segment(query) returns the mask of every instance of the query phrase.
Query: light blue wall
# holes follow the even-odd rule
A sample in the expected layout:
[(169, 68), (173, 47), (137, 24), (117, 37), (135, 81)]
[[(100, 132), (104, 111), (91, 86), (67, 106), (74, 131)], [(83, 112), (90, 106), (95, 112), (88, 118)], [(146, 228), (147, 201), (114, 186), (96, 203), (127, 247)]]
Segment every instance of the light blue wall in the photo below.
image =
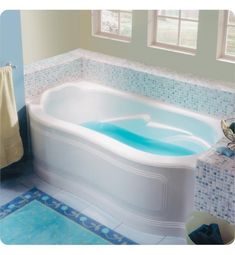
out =
[(20, 11), (5, 11), (0, 18), (0, 64), (1, 66), (5, 65), (9, 61), (18, 67), (14, 72), (14, 86), (16, 97), (17, 108), (18, 110), (22, 109), (25, 105), (24, 93), (23, 72), (23, 67), (22, 50), (21, 39), (20, 16)]
[(0, 19), (0, 66), (4, 66), (7, 62), (11, 62), (13, 64), (17, 66), (17, 67), (13, 72), (14, 88), (15, 96), (20, 125), (20, 129), (21, 135), (24, 145), (25, 154), (27, 157), (28, 151), (27, 132), (25, 103), (24, 88), (23, 66), (22, 47), (21, 38), (20, 15), (20, 11), (6, 11), (1, 14)]

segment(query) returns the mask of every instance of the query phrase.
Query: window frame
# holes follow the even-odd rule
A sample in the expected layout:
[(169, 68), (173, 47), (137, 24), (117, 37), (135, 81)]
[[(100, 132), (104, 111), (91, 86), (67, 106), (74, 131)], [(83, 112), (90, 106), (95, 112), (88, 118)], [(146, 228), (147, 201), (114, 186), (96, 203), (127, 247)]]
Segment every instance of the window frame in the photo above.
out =
[[(179, 10), (179, 17), (170, 16), (164, 15), (158, 15), (158, 10), (152, 10), (154, 11), (149, 11), (149, 27), (148, 32), (149, 30), (148, 41), (148, 46), (150, 47), (162, 49), (170, 51), (188, 54), (193, 55), (195, 55), (197, 50), (198, 36), (199, 16), (197, 20), (188, 18), (182, 18), (181, 15), (181, 10)], [(178, 45), (169, 44), (156, 41), (157, 35), (157, 21), (158, 17), (162, 17), (167, 18), (178, 20), (178, 30), (177, 43)], [(197, 35), (196, 48), (192, 48), (179, 45), (180, 38), (181, 24), (181, 20), (184, 21), (188, 21), (197, 23)]]
[(219, 30), (220, 30), (218, 34), (218, 54), (217, 58), (220, 60), (230, 61), (235, 62), (235, 56), (230, 55), (226, 54), (227, 35), (229, 25), (230, 26), (235, 27), (235, 25), (228, 24), (229, 18), (229, 10), (222, 10), (224, 11), (220, 11), (219, 22)]
[[(92, 13), (91, 17), (92, 19), (92, 36), (98, 37), (106, 39), (116, 40), (118, 41), (130, 43), (132, 39), (132, 28), (131, 31), (131, 36), (125, 36), (117, 34), (104, 32), (101, 31), (101, 11), (103, 10), (93, 10)], [(109, 10), (112, 11), (117, 12), (119, 16), (118, 21), (118, 26), (120, 32), (120, 12), (122, 12), (131, 13), (133, 16), (132, 11), (120, 10)]]

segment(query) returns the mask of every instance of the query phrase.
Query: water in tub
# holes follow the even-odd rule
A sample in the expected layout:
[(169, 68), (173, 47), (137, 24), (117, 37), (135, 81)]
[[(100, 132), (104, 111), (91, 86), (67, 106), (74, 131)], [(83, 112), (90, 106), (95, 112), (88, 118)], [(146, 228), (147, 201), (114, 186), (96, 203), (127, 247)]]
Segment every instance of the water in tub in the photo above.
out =
[(99, 132), (119, 141), (137, 149), (150, 153), (155, 154), (169, 156), (185, 156), (200, 153), (208, 149), (209, 145), (199, 138), (192, 135), (191, 133), (184, 130), (165, 125), (152, 121), (149, 115), (144, 114), (140, 115), (99, 121), (92, 121), (84, 123), (81, 125), (95, 131)]

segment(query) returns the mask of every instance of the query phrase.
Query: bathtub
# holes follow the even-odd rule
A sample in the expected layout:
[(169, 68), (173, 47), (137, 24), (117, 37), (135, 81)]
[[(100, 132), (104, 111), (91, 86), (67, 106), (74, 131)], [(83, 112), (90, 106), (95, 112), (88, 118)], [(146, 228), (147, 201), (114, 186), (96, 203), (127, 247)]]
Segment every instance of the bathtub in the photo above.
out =
[[(193, 209), (195, 166), (197, 158), (220, 139), (221, 133), (218, 120), (174, 107), (148, 98), (124, 92), (89, 82), (82, 81), (75, 83), (67, 83), (57, 87), (49, 89), (42, 94), (40, 100), (28, 103), (28, 108), (35, 172), (48, 182), (58, 187), (73, 193), (108, 212), (121, 221), (135, 228), (149, 233), (180, 236), (184, 234), (184, 225), (187, 218)], [(95, 128), (88, 123), (99, 123), (98, 127), (116, 126), (120, 130), (126, 130), (137, 138), (137, 142), (133, 145), (133, 141), (124, 141)], [(154, 144), (154, 151), (149, 151), (148, 146), (141, 148), (138, 142), (139, 136), (145, 143)], [(161, 141), (163, 144), (163, 151), (158, 152), (155, 143)], [(180, 154), (178, 148), (185, 148), (184, 153)], [(173, 148), (169, 150), (164, 144)]]

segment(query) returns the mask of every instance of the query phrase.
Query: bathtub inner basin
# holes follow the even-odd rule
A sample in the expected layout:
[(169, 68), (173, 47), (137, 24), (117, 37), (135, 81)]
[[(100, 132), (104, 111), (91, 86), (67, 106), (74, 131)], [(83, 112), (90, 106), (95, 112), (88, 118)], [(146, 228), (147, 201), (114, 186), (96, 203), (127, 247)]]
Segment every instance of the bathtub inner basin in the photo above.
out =
[(204, 117), (194, 113), (176, 108), (165, 104), (140, 97), (96, 84), (82, 84), (78, 85), (70, 84), (51, 90), (43, 95), (41, 103), (44, 112), (53, 117), (76, 126), (78, 131), (81, 127), (92, 131), (94, 136), (99, 135), (102, 141), (102, 134), (116, 142), (120, 142), (118, 146), (124, 145), (139, 151), (154, 155), (169, 156), (190, 156), (199, 154), (209, 149), (218, 139), (218, 135), (216, 126), (217, 122), (211, 118)]
[(211, 146), (201, 139), (195, 136), (191, 133), (185, 130), (176, 128), (151, 121), (151, 117), (146, 114), (141, 116), (127, 117), (115, 119), (100, 121), (91, 121), (80, 124), (85, 127), (103, 134), (108, 136), (134, 148), (150, 153), (159, 155), (172, 156), (184, 156), (197, 154), (207, 150)]

